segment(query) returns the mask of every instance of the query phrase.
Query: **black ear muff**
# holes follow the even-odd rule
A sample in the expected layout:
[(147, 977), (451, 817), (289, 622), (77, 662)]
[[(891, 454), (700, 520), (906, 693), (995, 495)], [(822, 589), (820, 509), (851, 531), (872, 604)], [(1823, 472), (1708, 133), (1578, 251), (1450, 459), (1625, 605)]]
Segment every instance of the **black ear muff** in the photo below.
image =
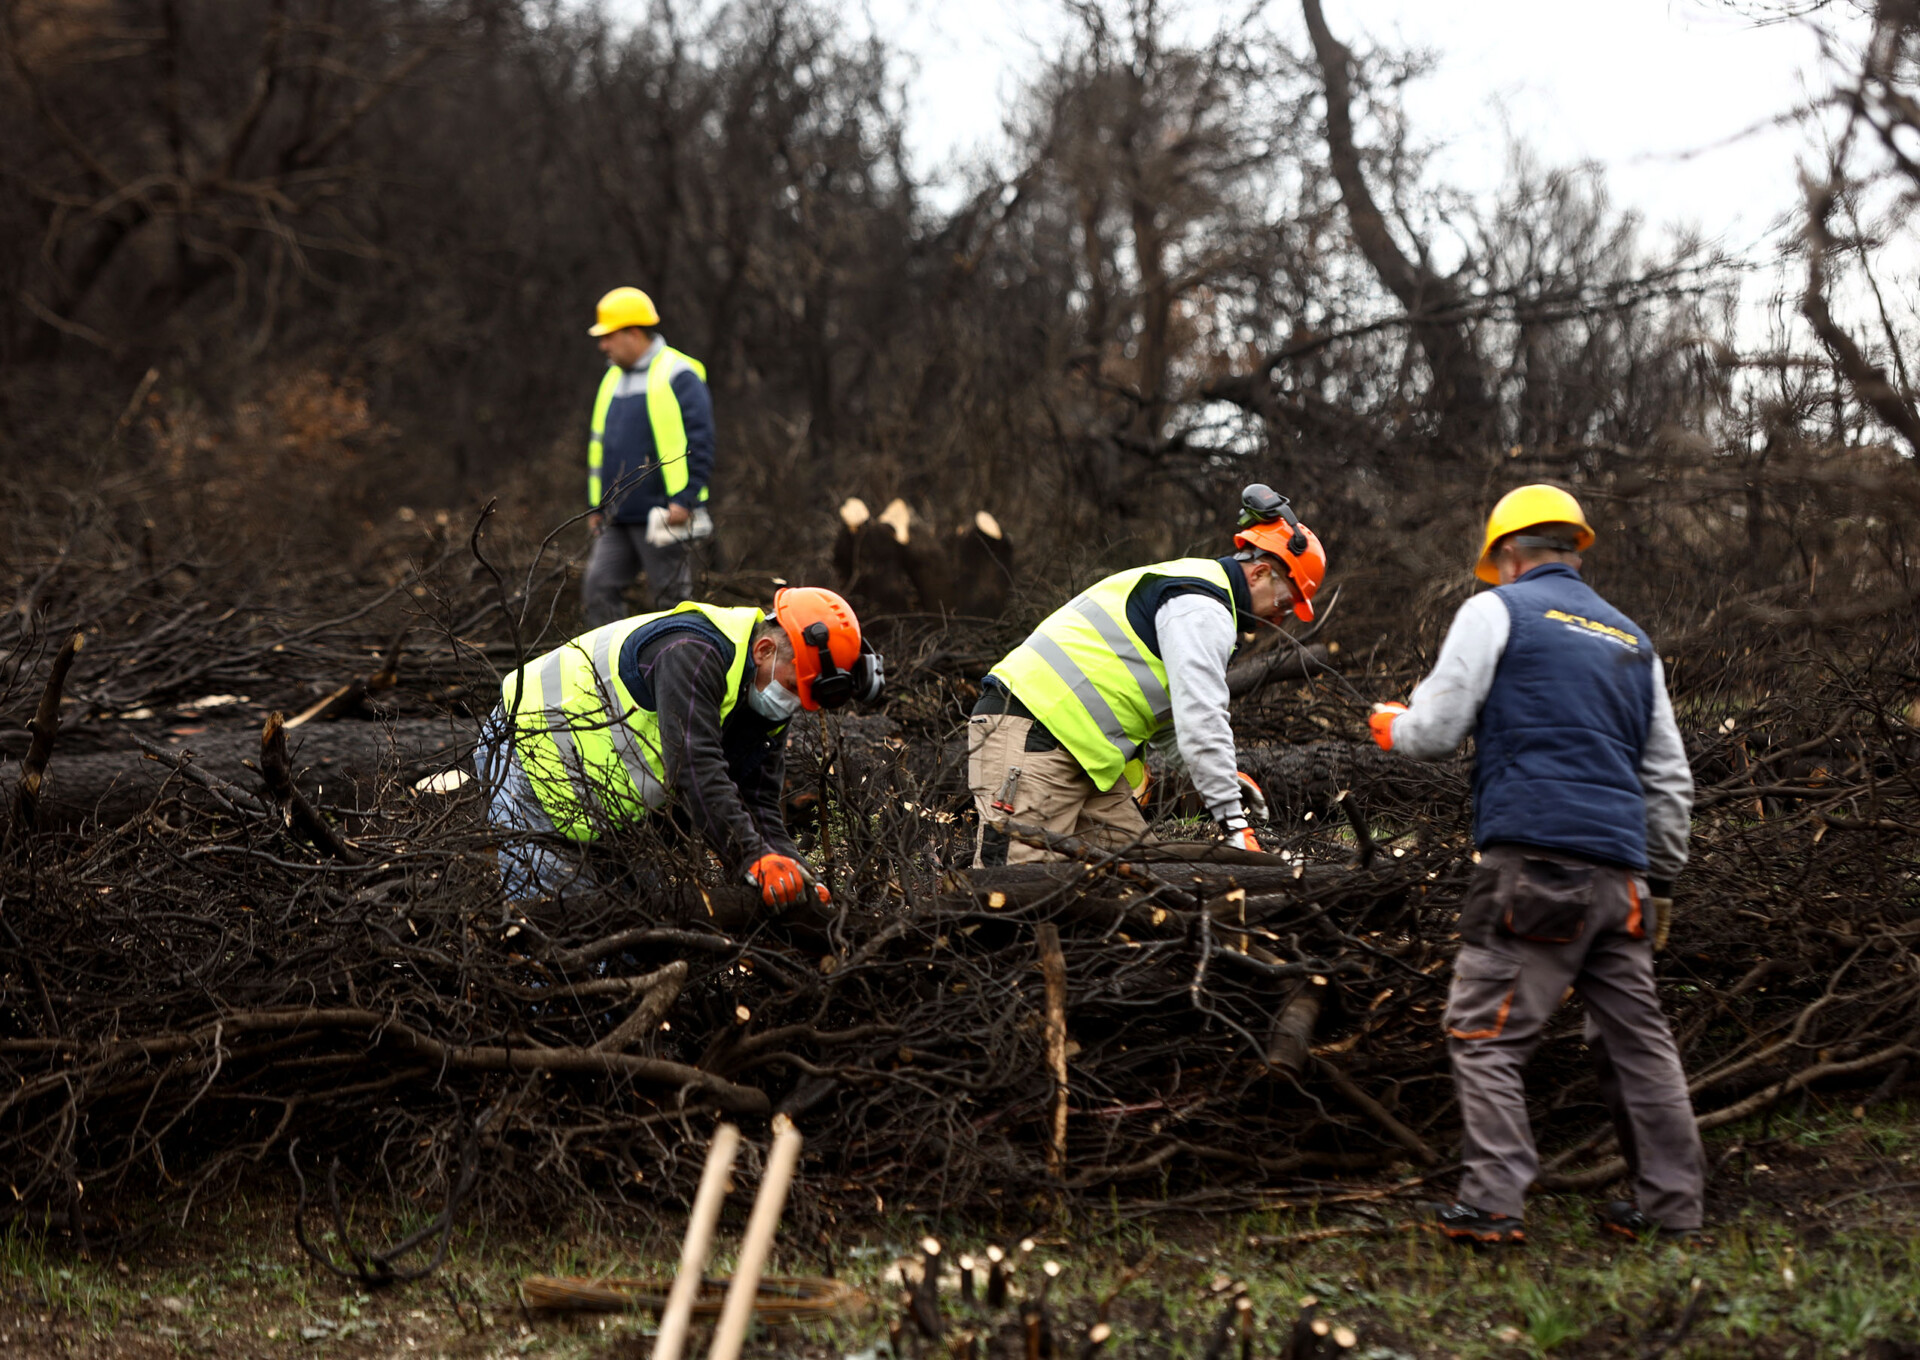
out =
[(811, 682), (811, 692), (815, 703), (822, 708), (836, 708), (844, 705), (854, 697), (855, 679), (851, 672), (840, 669), (830, 652), (830, 630), (825, 623), (815, 622), (808, 625), (801, 635), (804, 645), (817, 650), (819, 671)]
[(877, 702), (883, 693), (885, 684), (884, 661), (882, 655), (872, 648), (863, 637), (860, 654), (853, 668), (855, 699), (868, 705)]
[(1280, 495), (1264, 484), (1255, 483), (1243, 488), (1239, 527), (1246, 528), (1256, 524), (1272, 523), (1281, 517), (1283, 508), (1288, 505), (1287, 498)]
[(1264, 484), (1250, 484), (1243, 490), (1239, 526), (1242, 530), (1255, 524), (1269, 524), (1283, 520), (1293, 530), (1288, 546), (1290, 552), (1297, 555), (1305, 551), (1308, 545), (1305, 531), (1291, 507), (1289, 499)]

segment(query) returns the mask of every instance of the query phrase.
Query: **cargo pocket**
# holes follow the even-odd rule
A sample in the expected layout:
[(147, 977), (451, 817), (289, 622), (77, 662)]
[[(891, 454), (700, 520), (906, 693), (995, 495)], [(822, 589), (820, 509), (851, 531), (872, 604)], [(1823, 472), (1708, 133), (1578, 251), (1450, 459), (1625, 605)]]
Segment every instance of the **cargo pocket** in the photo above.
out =
[(1061, 749), (1061, 744), (1048, 728), (1034, 719), (1026, 735), (1023, 748), (1026, 753), (1036, 753)]
[(1497, 865), (1482, 863), (1474, 867), (1460, 906), (1457, 928), (1464, 943), (1468, 945), (1486, 946), (1491, 944), (1495, 925), (1500, 916), (1497, 898), (1500, 875)]
[(1456, 959), (1444, 1024), (1450, 1037), (1457, 1040), (1488, 1040), (1500, 1037), (1506, 1026), (1514, 1000), (1521, 959), (1483, 947), (1464, 945)]
[(1500, 891), (1500, 927), (1503, 934), (1532, 943), (1565, 944), (1575, 941), (1584, 931), (1594, 889), (1596, 867), (1525, 856), (1505, 871)]

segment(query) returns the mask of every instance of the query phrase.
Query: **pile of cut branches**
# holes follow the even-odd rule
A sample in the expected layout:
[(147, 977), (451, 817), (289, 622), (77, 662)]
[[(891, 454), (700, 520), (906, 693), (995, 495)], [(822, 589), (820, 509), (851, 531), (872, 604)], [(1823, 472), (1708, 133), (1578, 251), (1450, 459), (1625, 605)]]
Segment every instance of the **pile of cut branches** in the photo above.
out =
[[(993, 653), (998, 637), (961, 646), (949, 629), (898, 634), (888, 711), (804, 726), (791, 756), (791, 809), (835, 893), (832, 906), (773, 917), (668, 825), (611, 835), (593, 852), (593, 885), (537, 905), (503, 901), (477, 790), (456, 773), (499, 668), (537, 645), (502, 585), (513, 627), (451, 629), (380, 606), (300, 625), (265, 615), (197, 646), (220, 664), (195, 666), (20, 633), (1, 672), (17, 729), (0, 770), (12, 804), (0, 868), (0, 1144), (17, 1206), (79, 1226), (125, 1191), (202, 1192), (258, 1166), (286, 1165), (409, 1202), (538, 1206), (585, 1194), (610, 1207), (688, 1195), (712, 1119), (792, 1115), (807, 1135), (802, 1216), (1118, 1196), (1133, 1209), (1236, 1206), (1387, 1189), (1446, 1169), (1457, 1132), (1441, 1026), (1457, 903), (1471, 865), (1464, 762), (1419, 766), (1337, 737), (1360, 729), (1358, 701), (1312, 681), (1266, 683), (1239, 699), (1236, 724), (1275, 810), (1264, 856), (1207, 845), (1164, 807), (1161, 844), (1116, 856), (1026, 831), (1066, 857), (1052, 865), (969, 871), (973, 826), (954, 746), (975, 674), (950, 658)], [(1920, 741), (1904, 698), (1919, 667), (1913, 640), (1742, 672), (1728, 664), (1679, 702), (1702, 787), (1694, 850), (1661, 978), (1705, 1125), (1719, 1125), (1838, 1082), (1894, 1090), (1920, 1047)], [(1533, 1071), (1554, 1184), (1599, 1185), (1620, 1170), (1570, 1006), (1548, 1033)], [(1404, 693), (1412, 660), (1354, 680)], [(86, 807), (62, 794), (63, 765), (96, 785)], [(247, 696), (209, 707), (201, 682)]]

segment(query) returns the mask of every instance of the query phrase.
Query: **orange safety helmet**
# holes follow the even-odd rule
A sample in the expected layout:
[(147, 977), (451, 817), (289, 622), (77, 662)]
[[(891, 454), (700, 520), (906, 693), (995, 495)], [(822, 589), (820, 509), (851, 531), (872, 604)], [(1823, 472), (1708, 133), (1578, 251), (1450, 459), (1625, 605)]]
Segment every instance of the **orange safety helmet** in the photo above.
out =
[(1233, 539), (1236, 548), (1255, 548), (1278, 557), (1285, 565), (1291, 584), (1296, 618), (1310, 622), (1315, 616), (1311, 602), (1324, 580), (1327, 567), (1326, 551), (1317, 536), (1297, 520), (1287, 499), (1263, 484), (1252, 484), (1243, 491), (1240, 526)]
[(868, 697), (862, 677), (868, 669), (862, 659), (873, 654), (863, 644), (859, 622), (845, 599), (833, 591), (817, 587), (783, 588), (776, 593), (772, 616), (784, 630), (794, 651), (799, 695), (803, 708), (811, 711), (842, 706), (855, 697)]

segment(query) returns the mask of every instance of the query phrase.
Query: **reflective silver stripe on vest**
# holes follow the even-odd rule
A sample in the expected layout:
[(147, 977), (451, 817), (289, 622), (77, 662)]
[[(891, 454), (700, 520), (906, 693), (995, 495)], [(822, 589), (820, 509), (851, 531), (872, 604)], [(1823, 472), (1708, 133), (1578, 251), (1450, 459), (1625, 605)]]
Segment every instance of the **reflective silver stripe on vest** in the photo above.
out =
[(1147, 700), (1149, 710), (1162, 721), (1171, 714), (1172, 705), (1169, 693), (1146, 660), (1115, 619), (1102, 605), (1083, 595), (1069, 602), (1069, 606), (1089, 621), (1127, 669)]
[(593, 659), (595, 679), (613, 720), (609, 734), (614, 748), (643, 803), (649, 810), (659, 811), (668, 804), (668, 792), (645, 762), (636, 732), (625, 722), (626, 710), (620, 699), (618, 683), (611, 660), (611, 637), (603, 631), (595, 644)]
[(592, 822), (604, 823), (604, 814), (587, 780), (572, 728), (573, 718), (565, 711), (562, 693), (562, 650), (557, 650), (539, 664), (537, 675), (543, 701), (547, 704), (544, 714), (547, 731), (560, 754), (561, 768), (584, 815)]
[(1105, 698), (1081, 669), (1052, 638), (1036, 631), (1027, 642), (1069, 687), (1077, 699), (1081, 702), (1109, 742), (1122, 752), (1124, 760), (1132, 760), (1141, 748), (1127, 734)]

